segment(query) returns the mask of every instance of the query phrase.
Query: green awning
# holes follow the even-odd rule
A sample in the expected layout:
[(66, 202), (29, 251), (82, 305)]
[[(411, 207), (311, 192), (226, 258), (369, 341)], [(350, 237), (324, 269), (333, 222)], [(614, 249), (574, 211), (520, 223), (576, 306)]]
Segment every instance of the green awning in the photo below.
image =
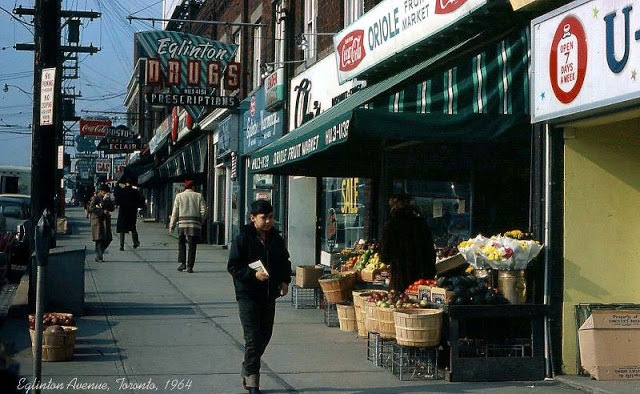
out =
[[(480, 36), (475, 36), (383, 81), (362, 89), (296, 129), (251, 155), (250, 168), (252, 172), (298, 175), (338, 175), (342, 164), (349, 166), (344, 173), (370, 170), (372, 166), (366, 162), (372, 160), (381, 140), (451, 142), (487, 141), (498, 137), (518, 123), (528, 118), (528, 46), (528, 30), (524, 29), (499, 42), (490, 44), (470, 59), (442, 72), (429, 75), (427, 79), (419, 78), (425, 70), (459, 51)], [(364, 159), (365, 163), (358, 168), (357, 159)], [(410, 78), (417, 83), (406, 83)]]

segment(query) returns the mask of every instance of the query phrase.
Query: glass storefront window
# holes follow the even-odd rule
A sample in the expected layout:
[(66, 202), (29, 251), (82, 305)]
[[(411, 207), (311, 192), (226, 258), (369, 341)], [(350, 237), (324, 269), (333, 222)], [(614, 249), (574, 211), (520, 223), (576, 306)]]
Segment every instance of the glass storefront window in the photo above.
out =
[(368, 239), (370, 232), (371, 188), (371, 180), (361, 178), (322, 178), (322, 186), (320, 206), (321, 212), (321, 249), (330, 253), (353, 247), (356, 242), (361, 239)]
[(393, 194), (404, 192), (411, 194), (416, 205), (429, 224), (436, 246), (440, 247), (457, 245), (462, 241), (470, 238), (471, 219), (470, 208), (471, 184), (467, 182), (408, 180), (395, 180), (393, 184)]

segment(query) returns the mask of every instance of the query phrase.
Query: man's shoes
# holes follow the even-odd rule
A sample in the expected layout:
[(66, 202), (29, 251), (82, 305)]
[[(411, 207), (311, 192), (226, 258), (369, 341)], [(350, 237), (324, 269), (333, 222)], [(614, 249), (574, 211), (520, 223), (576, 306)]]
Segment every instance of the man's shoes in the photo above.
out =
[(121, 251), (124, 251), (124, 247), (122, 246), (121, 245), (119, 250)]
[(139, 244), (141, 243), (137, 242), (133, 244), (133, 248), (135, 249), (139, 247), (141, 245)]
[(192, 273), (194, 272), (192, 267), (188, 267), (187, 270), (188, 273)]
[(181, 263), (177, 268), (177, 270), (182, 272), (183, 271), (187, 268), (186, 267), (185, 263)]
[(248, 387), (248, 393), (251, 394), (260, 394), (262, 393), (260, 389), (257, 387)]
[(101, 257), (95, 257), (95, 261), (98, 262), (104, 262), (103, 258)]

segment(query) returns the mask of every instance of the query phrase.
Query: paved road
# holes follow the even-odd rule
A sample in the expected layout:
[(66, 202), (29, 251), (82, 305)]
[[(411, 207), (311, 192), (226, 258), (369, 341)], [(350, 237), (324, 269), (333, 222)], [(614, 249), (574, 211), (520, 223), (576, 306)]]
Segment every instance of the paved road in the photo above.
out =
[[(59, 237), (58, 246), (87, 248), (85, 271), (85, 315), (78, 318), (78, 337), (73, 361), (43, 363), (43, 383), (52, 382), (53, 389), (42, 392), (101, 392), (108, 387), (111, 392), (141, 393), (150, 391), (192, 393), (242, 393), (239, 374), (243, 351), (243, 340), (230, 278), (226, 271), (227, 251), (212, 245), (199, 245), (197, 261), (193, 275), (176, 271), (176, 241), (163, 226), (155, 223), (138, 223), (142, 246), (134, 250), (128, 237), (126, 251), (118, 251), (117, 241), (110, 247), (103, 263), (94, 262), (88, 223), (78, 208), (67, 211), (74, 235)], [(279, 302), (273, 338), (264, 357), (262, 387), (265, 393), (465, 393), (572, 393), (578, 391), (556, 381), (483, 383), (450, 383), (443, 381), (400, 381), (388, 371), (373, 365), (366, 358), (366, 340), (356, 338), (354, 333), (326, 327), (321, 309), (293, 309), (289, 297)], [(17, 352), (14, 359), (21, 364), (21, 374), (30, 375), (33, 368), (26, 318), (9, 318), (0, 332), (3, 341), (12, 342)], [(102, 386), (103, 390), (83, 390), (82, 385)]]

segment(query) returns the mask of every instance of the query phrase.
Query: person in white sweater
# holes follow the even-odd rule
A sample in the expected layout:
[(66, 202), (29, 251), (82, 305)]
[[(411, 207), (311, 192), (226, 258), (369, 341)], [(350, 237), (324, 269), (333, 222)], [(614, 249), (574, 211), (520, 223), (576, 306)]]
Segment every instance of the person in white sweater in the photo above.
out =
[[(192, 274), (195, 261), (197, 244), (201, 234), (201, 228), (205, 220), (207, 212), (207, 207), (204, 199), (201, 194), (195, 191), (196, 186), (194, 180), (186, 180), (184, 183), (184, 191), (176, 195), (173, 205), (172, 213), (169, 226), (169, 232), (172, 234), (177, 224), (179, 233), (178, 258), (178, 271), (186, 271)], [(187, 244), (188, 246), (188, 256), (187, 253)]]

